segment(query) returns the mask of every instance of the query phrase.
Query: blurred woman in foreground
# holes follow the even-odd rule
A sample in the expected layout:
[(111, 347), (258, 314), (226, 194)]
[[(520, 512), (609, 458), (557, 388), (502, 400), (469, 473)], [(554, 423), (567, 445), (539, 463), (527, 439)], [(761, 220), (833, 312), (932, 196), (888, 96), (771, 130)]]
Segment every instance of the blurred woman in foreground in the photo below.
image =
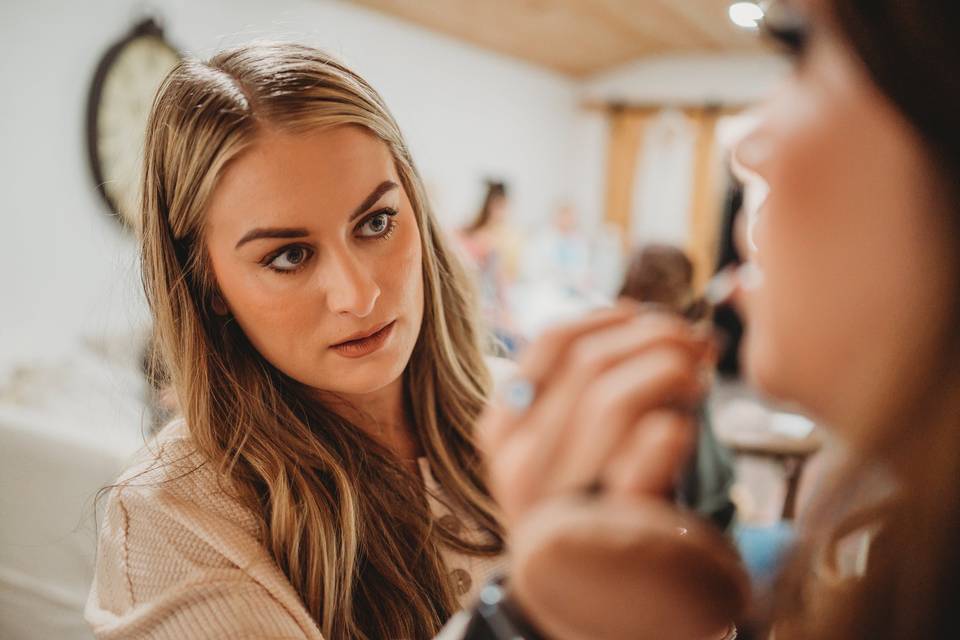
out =
[[(793, 75), (761, 111), (761, 125), (736, 149), (737, 160), (768, 183), (771, 192), (752, 231), (750, 259), (763, 278), (740, 294), (748, 328), (743, 359), (752, 381), (771, 396), (794, 403), (837, 433), (850, 447), (846, 467), (808, 515), (799, 545), (777, 588), (772, 608), (761, 612), (778, 640), (793, 638), (910, 638), (957, 637), (960, 613), (955, 601), (960, 584), (960, 330), (960, 129), (955, 124), (960, 108), (960, 5), (946, 0), (808, 0), (770, 6), (766, 28), (796, 59)], [(646, 566), (635, 561), (658, 530), (666, 540), (667, 523), (677, 525), (676, 536), (693, 535), (696, 522), (655, 497), (653, 473), (689, 446), (690, 423), (680, 405), (652, 420), (648, 406), (621, 393), (638, 377), (695, 378), (702, 361), (694, 351), (684, 358), (663, 346), (672, 339), (662, 324), (624, 316), (581, 322), (531, 347), (521, 363), (518, 381), (531, 389), (526, 402), (507, 404), (487, 415), (495, 496), (526, 480), (528, 501), (501, 500), (519, 511), (541, 554), (513, 567), (521, 609), (544, 633), (561, 638), (642, 637), (652, 618), (647, 607), (630, 606), (614, 596), (625, 591), (659, 597)], [(564, 484), (510, 465), (511, 455), (537, 434), (552, 441), (580, 443), (607, 441), (610, 449), (630, 452), (631, 465), (621, 461), (597, 476), (568, 474)], [(568, 557), (570, 581), (541, 568)], [(562, 427), (550, 426), (546, 416), (574, 416)]]

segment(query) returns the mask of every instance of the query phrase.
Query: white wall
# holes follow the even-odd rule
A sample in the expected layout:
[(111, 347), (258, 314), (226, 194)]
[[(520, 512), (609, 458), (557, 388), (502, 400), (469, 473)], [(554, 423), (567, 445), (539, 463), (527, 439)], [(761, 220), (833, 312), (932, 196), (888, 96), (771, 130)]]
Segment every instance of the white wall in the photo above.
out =
[[(84, 148), (84, 107), (89, 84), (100, 54), (139, 18), (136, 8), (147, 4), (128, 0), (89, 0), (85, 2), (6, 0), (0, 6), (0, 74), (4, 86), (0, 109), (0, 220), (0, 367), (13, 359), (59, 353), (85, 334), (101, 337), (143, 321), (133, 240), (106, 214), (90, 179)], [(421, 171), (439, 205), (442, 220), (452, 227), (469, 217), (481, 194), (480, 180), (487, 175), (506, 178), (514, 188), (516, 214), (526, 220), (541, 219), (560, 199), (570, 195), (569, 166), (576, 115), (576, 85), (568, 79), (342, 2), (324, 0), (153, 0), (149, 5), (163, 18), (169, 38), (184, 51), (202, 55), (257, 37), (276, 37), (314, 43), (341, 56), (381, 91), (406, 134)]]
[(647, 58), (590, 78), (581, 86), (581, 96), (586, 101), (621, 102), (633, 104), (700, 105), (714, 103), (737, 106), (752, 103), (764, 97), (776, 84), (789, 68), (789, 63), (779, 55), (759, 54), (705, 54), (671, 55)]
[(570, 200), (578, 212), (581, 224), (586, 228), (595, 228), (601, 224), (603, 219), (606, 182), (607, 145), (609, 121), (605, 112), (594, 109), (580, 109), (577, 114), (572, 133), (573, 149), (570, 164), (571, 177), (569, 195)]

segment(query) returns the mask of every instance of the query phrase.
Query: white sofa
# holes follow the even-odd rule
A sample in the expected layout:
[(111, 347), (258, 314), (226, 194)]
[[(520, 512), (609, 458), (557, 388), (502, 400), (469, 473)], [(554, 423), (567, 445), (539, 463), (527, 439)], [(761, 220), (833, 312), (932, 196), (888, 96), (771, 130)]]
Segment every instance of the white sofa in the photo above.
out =
[(79, 640), (93, 637), (82, 618), (83, 605), (92, 579), (96, 537), (94, 506), (98, 490), (112, 482), (144, 441), (143, 383), (136, 368), (109, 360), (87, 349), (55, 362), (8, 368), (0, 380), (0, 638), (7, 640)]

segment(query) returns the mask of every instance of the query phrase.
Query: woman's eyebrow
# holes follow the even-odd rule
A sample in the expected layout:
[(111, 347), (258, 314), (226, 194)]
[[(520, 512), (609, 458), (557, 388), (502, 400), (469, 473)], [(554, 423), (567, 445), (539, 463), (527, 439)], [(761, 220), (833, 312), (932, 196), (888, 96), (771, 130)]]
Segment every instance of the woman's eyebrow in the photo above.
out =
[(386, 193), (393, 189), (398, 188), (398, 184), (390, 180), (386, 180), (378, 185), (354, 211), (350, 218), (350, 222), (362, 215), (382, 197)]
[[(301, 238), (309, 235), (309, 231), (304, 228), (255, 228), (246, 233), (235, 245), (235, 250), (251, 241), (266, 238), (270, 239), (283, 238)], [(386, 193), (398, 187), (398, 183), (387, 180), (378, 185), (353, 212), (350, 218), (350, 222), (362, 215)]]
[(239, 249), (244, 244), (254, 240), (266, 238), (301, 238), (309, 235), (309, 231), (304, 228), (255, 228), (245, 234), (235, 245), (235, 249)]

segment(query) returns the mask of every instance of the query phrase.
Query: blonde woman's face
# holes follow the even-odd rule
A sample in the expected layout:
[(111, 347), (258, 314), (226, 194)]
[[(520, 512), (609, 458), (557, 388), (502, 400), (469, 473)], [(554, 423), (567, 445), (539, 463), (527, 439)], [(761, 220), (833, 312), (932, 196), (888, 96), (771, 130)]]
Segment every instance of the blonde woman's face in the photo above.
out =
[(938, 357), (954, 285), (948, 277), (956, 267), (943, 192), (935, 179), (936, 169), (919, 136), (875, 85), (843, 37), (813, 9), (812, 29), (793, 74), (777, 94), (760, 109), (760, 126), (737, 147), (736, 159), (765, 182), (770, 191), (750, 235), (755, 244), (750, 257), (763, 274), (762, 283), (743, 298), (748, 323), (744, 359), (753, 380), (772, 395), (795, 402), (836, 428), (866, 428), (903, 409), (925, 379), (932, 359)]
[(320, 391), (348, 395), (374, 393), (399, 380), (419, 336), (424, 304), (420, 236), (413, 209), (397, 173), (391, 153), (383, 142), (360, 127), (345, 126), (295, 135), (271, 131), (262, 132), (252, 146), (230, 164), (212, 196), (206, 223), (206, 246), (225, 305), (217, 311), (231, 315), (254, 346), (274, 367), (298, 381)]

